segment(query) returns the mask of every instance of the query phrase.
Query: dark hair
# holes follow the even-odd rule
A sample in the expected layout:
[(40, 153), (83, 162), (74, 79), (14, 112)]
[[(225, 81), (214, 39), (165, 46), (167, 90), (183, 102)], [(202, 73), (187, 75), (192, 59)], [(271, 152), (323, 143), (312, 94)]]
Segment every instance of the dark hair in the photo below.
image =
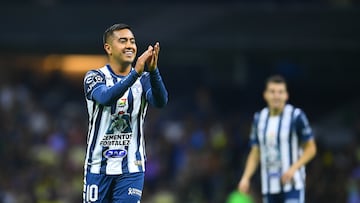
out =
[(120, 23), (116, 24), (115, 24), (106, 29), (103, 35), (103, 44), (105, 44), (110, 36), (112, 35), (114, 31), (125, 29), (127, 29), (131, 30), (130, 26), (126, 24)]
[(271, 83), (285, 84), (286, 87), (287, 85), (287, 83), (284, 77), (280, 75), (272, 75), (266, 79), (265, 84), (265, 89), (266, 89), (268, 84)]

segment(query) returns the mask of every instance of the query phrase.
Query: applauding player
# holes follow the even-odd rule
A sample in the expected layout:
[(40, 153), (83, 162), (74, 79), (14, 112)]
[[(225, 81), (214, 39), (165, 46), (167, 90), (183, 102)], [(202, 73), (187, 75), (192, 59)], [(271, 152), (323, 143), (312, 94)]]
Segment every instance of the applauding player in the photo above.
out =
[[(145, 163), (144, 124), (145, 115), (149, 104), (155, 107), (164, 107), (168, 100), (168, 95), (157, 65), (160, 46), (158, 42), (152, 46), (148, 46), (147, 50), (138, 57), (134, 68), (132, 64), (136, 58), (137, 50), (135, 38), (129, 26), (125, 24), (114, 24), (105, 31), (103, 37), (104, 48), (108, 56), (109, 63), (99, 69), (87, 71), (84, 80), (84, 89), (88, 112), (89, 122), (87, 141), (87, 147), (84, 170), (84, 185), (83, 202), (114, 203), (138, 203), (141, 199), (144, 180)], [(149, 70), (144, 71), (145, 64)]]

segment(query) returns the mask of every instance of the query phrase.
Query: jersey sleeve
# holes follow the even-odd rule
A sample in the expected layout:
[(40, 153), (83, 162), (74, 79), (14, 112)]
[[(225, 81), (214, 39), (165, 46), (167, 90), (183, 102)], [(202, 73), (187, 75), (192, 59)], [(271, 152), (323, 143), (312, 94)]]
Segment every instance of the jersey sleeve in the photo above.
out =
[(255, 113), (252, 124), (250, 132), (250, 139), (249, 143), (251, 147), (255, 145), (259, 145), (259, 141), (258, 136), (257, 126), (259, 118), (259, 113)]
[(306, 115), (303, 111), (300, 111), (300, 112), (296, 118), (295, 122), (296, 132), (301, 142), (305, 142), (313, 138), (313, 132)]
[(106, 85), (105, 79), (105, 75), (97, 71), (92, 71), (86, 74), (84, 82), (85, 86), (85, 93), (86, 97), (90, 100), (94, 100), (102, 105), (109, 106), (118, 100), (135, 82), (139, 76), (135, 70), (132, 71), (119, 82), (118, 82), (112, 86), (108, 87)]
[(143, 86), (146, 100), (148, 101), (150, 105), (157, 107), (162, 107), (166, 105), (168, 100), (168, 93), (166, 89), (159, 71), (157, 67), (154, 71), (149, 73), (145, 73), (141, 79), (141, 82)]
[(105, 77), (103, 74), (96, 70), (92, 70), (87, 72), (84, 78), (84, 89), (85, 95), (87, 99), (92, 100), (94, 90), (102, 85), (105, 86)]

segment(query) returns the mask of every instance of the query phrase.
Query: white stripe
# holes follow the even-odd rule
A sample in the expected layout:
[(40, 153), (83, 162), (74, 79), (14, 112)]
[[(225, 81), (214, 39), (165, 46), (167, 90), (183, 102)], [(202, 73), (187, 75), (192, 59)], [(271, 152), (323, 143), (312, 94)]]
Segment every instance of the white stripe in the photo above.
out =
[[(291, 124), (291, 116), (293, 108), (290, 105), (286, 105), (283, 112), (282, 125), (280, 130), (281, 132), (281, 146), (282, 166), (282, 173), (284, 173), (289, 169), (291, 164), (290, 161), (290, 154), (289, 152), (290, 148), (289, 144), (290, 138), (289, 139)], [(288, 191), (292, 188), (290, 183), (286, 183), (283, 187), (283, 191)]]
[(100, 132), (104, 132), (106, 131), (108, 126), (106, 125), (109, 123), (110, 117), (109, 113), (110, 109), (110, 107), (104, 107), (102, 112), (100, 125), (98, 130), (99, 134), (96, 141), (94, 150), (92, 156), (93, 161), (91, 169), (91, 173), (96, 173), (96, 174), (100, 173), (101, 165), (101, 163), (100, 165), (103, 156), (102, 153), (102, 146), (100, 146), (100, 142), (103, 138), (104, 134)]
[[(258, 136), (260, 151), (261, 152), (261, 150), (264, 146), (266, 144), (262, 141), (264, 141), (264, 133), (266, 121), (268, 113), (267, 107), (261, 111), (259, 116), (257, 132)], [(261, 171), (261, 175), (262, 185), (261, 183), (262, 189), (262, 193), (264, 194), (268, 193), (268, 178), (265, 165), (266, 159), (266, 157), (264, 153), (261, 153), (260, 154)]]

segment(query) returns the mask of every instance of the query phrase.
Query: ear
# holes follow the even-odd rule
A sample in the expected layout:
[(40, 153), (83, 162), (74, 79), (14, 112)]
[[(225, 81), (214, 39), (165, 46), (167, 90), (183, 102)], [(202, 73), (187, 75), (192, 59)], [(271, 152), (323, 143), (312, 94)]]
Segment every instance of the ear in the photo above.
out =
[(111, 55), (112, 51), (111, 49), (111, 45), (107, 43), (104, 44), (104, 49), (108, 55)]

